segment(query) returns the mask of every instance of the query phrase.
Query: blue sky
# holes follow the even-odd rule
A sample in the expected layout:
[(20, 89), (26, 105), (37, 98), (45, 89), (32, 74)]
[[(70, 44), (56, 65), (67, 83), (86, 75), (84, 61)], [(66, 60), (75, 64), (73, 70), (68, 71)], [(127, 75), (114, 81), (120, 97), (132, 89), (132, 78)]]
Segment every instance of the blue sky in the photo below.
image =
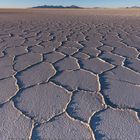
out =
[(0, 7), (3, 8), (22, 8), (35, 6), (47, 4), (50, 5), (72, 5), (72, 4), (85, 7), (95, 7), (97, 6), (102, 7), (118, 7), (135, 6), (140, 6), (140, 0), (0, 0)]

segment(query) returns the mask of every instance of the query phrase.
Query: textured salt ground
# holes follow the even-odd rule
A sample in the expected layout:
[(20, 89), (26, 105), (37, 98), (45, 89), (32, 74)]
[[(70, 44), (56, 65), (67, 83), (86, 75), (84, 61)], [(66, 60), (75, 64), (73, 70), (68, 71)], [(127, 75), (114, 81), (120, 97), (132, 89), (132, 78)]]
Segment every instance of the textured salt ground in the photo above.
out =
[(26, 87), (38, 84), (38, 83), (47, 82), (49, 79), (50, 78), (54, 75), (55, 75), (55, 70), (52, 65), (53, 64), (51, 64), (47, 62), (44, 62), (31, 66), (31, 68), (28, 68), (24, 70), (18, 74), (16, 75), (17, 79), (21, 82), (19, 83), (23, 83), (21, 84)]
[(102, 46), (97, 48), (101, 49), (99, 50), (105, 52), (106, 53), (107, 52), (111, 52), (113, 49), (113, 47), (105, 45)]
[(24, 139), (41, 140), (45, 139), (58, 140), (110, 140), (139, 140), (140, 126), (140, 103), (139, 99), (140, 95), (140, 61), (139, 57), (140, 51), (140, 30), (139, 26), (140, 22), (140, 11), (137, 9), (121, 9), (117, 10), (105, 9), (66, 10), (44, 10), (40, 9), (12, 10), (8, 9), (6, 10), (0, 10), (0, 100), (0, 139), (4, 140), (11, 139)]
[(86, 54), (81, 52), (78, 52), (76, 53), (72, 56), (80, 60), (84, 59), (88, 59), (90, 56)]
[(1, 80), (0, 81), (0, 94), (1, 92), (0, 97), (0, 104), (2, 104), (8, 100), (10, 98), (15, 95), (18, 90), (18, 88), (16, 84), (16, 79), (12, 77), (8, 78), (5, 79)]
[(89, 70), (87, 71), (92, 71), (93, 73), (100, 74), (103, 72), (113, 68), (114, 67), (110, 64), (104, 61), (99, 59), (100, 58), (91, 58), (93, 59), (89, 59), (81, 61), (82, 64), (84, 69)]
[(82, 91), (77, 91), (73, 93), (73, 96), (69, 105), (68, 106), (67, 110), (70, 115), (71, 116), (80, 120), (85, 121), (83, 122), (88, 122), (93, 113), (98, 112), (96, 111), (102, 110), (105, 106), (103, 102), (102, 104), (102, 99), (103, 101), (101, 94), (94, 92), (84, 91), (80, 90)]
[(79, 64), (78, 63), (77, 59), (76, 59), (72, 57), (68, 57), (64, 58), (64, 59), (59, 61), (55, 63), (55, 67), (60, 71), (69, 70), (76, 70), (80, 68)]
[(16, 46), (18, 47), (11, 47), (13, 48), (9, 47), (11, 48), (6, 48), (4, 52), (9, 56), (14, 57), (16, 55), (21, 55), (27, 53), (27, 52), (26, 48), (28, 48), (24, 46), (22, 47)]
[(51, 47), (49, 48), (45, 48), (42, 46), (38, 44), (38, 45), (31, 46), (30, 49), (29, 47), (30, 52), (35, 53), (48, 53), (53, 51), (55, 49)]
[(24, 39), (17, 36), (13, 36), (15, 37), (10, 38), (12, 37), (8, 37), (3, 39), (6, 43), (7, 48), (8, 47), (11, 47), (20, 46), (24, 40)]
[(17, 71), (21, 71), (25, 69), (30, 66), (31, 66), (41, 61), (42, 59), (42, 55), (40, 54), (28, 53), (26, 54), (17, 56), (15, 59), (14, 64), (14, 69)]
[(136, 58), (138, 56), (139, 52), (136, 52), (138, 51), (134, 48), (129, 47), (125, 46), (120, 46), (122, 47), (116, 47), (114, 51), (115, 54), (118, 54), (122, 56), (132, 58)]
[(92, 91), (97, 91), (98, 89), (98, 85), (97, 76), (91, 73), (84, 70), (78, 70), (74, 71), (64, 71), (59, 75), (53, 79), (53, 81), (63, 86), (64, 87), (65, 87), (69, 90), (75, 90), (80, 89)]
[(83, 124), (79, 121), (74, 120), (69, 117), (68, 116), (67, 114), (63, 114), (59, 116), (55, 118), (53, 118), (55, 119), (45, 124), (40, 125), (40, 127), (37, 127), (35, 131), (39, 134), (35, 137), (32, 137), (36, 139), (36, 138), (41, 139), (50, 139), (54, 140), (56, 139), (60, 140), (59, 139), (63, 140), (67, 138), (71, 140), (75, 139), (79, 140), (83, 139), (92, 140), (93, 138), (92, 139), (92, 134), (90, 130), (87, 126)]
[(112, 109), (108, 109), (104, 111), (97, 114), (92, 120), (92, 122), (97, 119), (99, 120), (98, 123), (97, 125), (96, 123), (96, 127), (92, 126), (95, 130), (95, 135), (96, 139), (111, 140), (125, 140), (136, 139), (140, 139), (139, 132), (140, 134), (140, 125), (137, 119), (136, 119), (137, 117), (135, 113), (135, 112), (127, 110)]
[(44, 58), (47, 62), (54, 63), (58, 61), (59, 60), (63, 59), (65, 56), (64, 54), (57, 52), (51, 52), (53, 53), (44, 54)]
[(78, 49), (73, 47), (66, 47), (62, 46), (58, 48), (57, 51), (62, 53), (66, 55), (72, 55), (76, 53), (77, 51), (78, 53)]
[(13, 64), (13, 58), (12, 57), (4, 56), (6, 57), (1, 57), (0, 60), (0, 79), (6, 78), (11, 76), (15, 74), (15, 73), (12, 66)]
[(125, 65), (128, 65), (126, 66), (133, 70), (139, 73), (140, 73), (140, 59), (129, 59), (131, 58), (127, 59), (127, 62), (129, 62)]
[(7, 103), (3, 106), (0, 109), (1, 122), (0, 125), (0, 132), (1, 132), (0, 134), (1, 140), (14, 139), (12, 138), (21, 139), (28, 139), (30, 136), (30, 132), (32, 127), (32, 123), (30, 118), (28, 118), (22, 114), (17, 109), (13, 107), (13, 103), (9, 103), (11, 102)]
[(39, 121), (39, 122), (44, 120), (48, 120), (54, 116), (58, 115), (59, 114), (64, 110), (67, 103), (68, 101), (69, 103), (70, 94), (69, 92), (62, 88), (51, 83), (45, 83), (47, 84), (43, 84), (32, 87), (24, 90), (20, 92), (20, 95), (15, 99), (17, 103), (17, 107), (21, 110), (25, 112), (30, 116), (34, 118), (35, 120)]
[[(82, 51), (80, 51), (92, 57), (97, 57), (100, 53), (100, 51), (94, 48), (90, 47), (87, 46), (87, 47), (82, 48)], [(90, 44), (92, 45), (91, 46), (95, 43), (94, 42)], [(98, 46), (97, 45), (97, 47), (98, 47)]]
[(100, 59), (101, 58), (107, 62), (112, 64), (113, 65), (121, 65), (123, 63), (124, 59), (125, 58), (115, 54), (113, 54), (110, 52), (104, 52), (100, 55)]

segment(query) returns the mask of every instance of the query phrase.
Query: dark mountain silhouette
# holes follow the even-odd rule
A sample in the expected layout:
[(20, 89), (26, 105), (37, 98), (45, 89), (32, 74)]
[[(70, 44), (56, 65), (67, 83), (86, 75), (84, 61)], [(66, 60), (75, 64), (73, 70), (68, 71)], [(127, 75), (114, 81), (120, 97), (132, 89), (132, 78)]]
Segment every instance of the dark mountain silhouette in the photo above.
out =
[(40, 6), (36, 6), (31, 8), (78, 8), (76, 9), (83, 8), (75, 5), (68, 6), (56, 5), (44, 5)]

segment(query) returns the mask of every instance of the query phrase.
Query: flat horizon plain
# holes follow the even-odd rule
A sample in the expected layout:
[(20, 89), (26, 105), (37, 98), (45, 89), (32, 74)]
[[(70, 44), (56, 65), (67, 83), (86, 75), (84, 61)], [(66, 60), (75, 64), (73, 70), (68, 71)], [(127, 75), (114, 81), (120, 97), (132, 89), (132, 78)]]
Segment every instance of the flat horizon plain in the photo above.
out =
[(140, 9), (126, 9), (121, 8), (117, 9), (0, 9), (0, 140), (15, 140), (13, 139), (34, 140), (140, 140), (140, 50)]

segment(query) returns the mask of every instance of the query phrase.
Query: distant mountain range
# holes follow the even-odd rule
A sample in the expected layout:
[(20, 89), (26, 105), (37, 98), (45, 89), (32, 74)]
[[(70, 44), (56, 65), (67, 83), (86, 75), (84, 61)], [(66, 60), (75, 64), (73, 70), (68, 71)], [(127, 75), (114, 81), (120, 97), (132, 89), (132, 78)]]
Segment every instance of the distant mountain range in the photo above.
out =
[[(43, 5), (39, 6), (31, 7), (33, 8), (61, 8), (59, 9), (64, 8), (69, 8), (74, 9), (72, 8), (77, 9), (84, 9), (84, 7), (80, 7), (75, 5), (68, 6), (56, 5)], [(133, 6), (131, 7), (123, 7), (126, 8), (140, 8), (140, 6)], [(95, 9), (99, 9), (102, 7), (92, 7)]]
[(140, 8), (140, 6), (133, 6), (131, 7), (125, 7), (128, 8)]
[(32, 7), (33, 8), (73, 8), (80, 9), (84, 7), (80, 7), (75, 5), (67, 6), (57, 5), (53, 6), (55, 5), (44, 5), (40, 6)]

